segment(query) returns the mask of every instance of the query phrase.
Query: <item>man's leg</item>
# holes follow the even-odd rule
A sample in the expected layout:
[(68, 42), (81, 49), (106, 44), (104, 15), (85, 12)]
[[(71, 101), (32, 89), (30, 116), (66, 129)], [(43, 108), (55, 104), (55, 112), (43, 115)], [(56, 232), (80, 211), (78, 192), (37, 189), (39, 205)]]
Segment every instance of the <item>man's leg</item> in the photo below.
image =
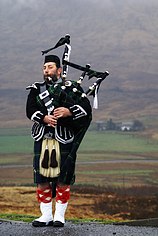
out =
[(37, 197), (39, 204), (40, 202), (41, 217), (38, 218), (33, 221), (32, 224), (33, 226), (37, 227), (52, 226), (53, 224), (52, 207), (52, 189), (50, 184), (48, 183), (44, 183), (46, 184), (38, 184), (37, 191)]
[(54, 218), (54, 222), (53, 226), (56, 227), (63, 227), (65, 222), (65, 213), (67, 208), (68, 202), (68, 201), (70, 198), (70, 185), (63, 185), (57, 184), (56, 191), (56, 202)]

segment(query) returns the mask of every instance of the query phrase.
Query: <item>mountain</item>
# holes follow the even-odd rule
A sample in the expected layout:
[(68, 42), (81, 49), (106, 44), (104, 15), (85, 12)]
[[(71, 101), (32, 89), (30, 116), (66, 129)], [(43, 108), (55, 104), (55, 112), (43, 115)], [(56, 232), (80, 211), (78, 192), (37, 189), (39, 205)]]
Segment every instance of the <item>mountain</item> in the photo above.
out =
[[(62, 0), (13, 0), (0, 0), (0, 24), (1, 28), (0, 41), (0, 58), (1, 62), (0, 69), (0, 107), (1, 111), (0, 124), (1, 127), (31, 125), (25, 115), (25, 105), (28, 93), (25, 89), (28, 85), (36, 81), (42, 81), (42, 65), (44, 58), (41, 54), (41, 51), (54, 46), (61, 37), (70, 34), (72, 50), (70, 57), (70, 61), (80, 64), (84, 66), (88, 63), (91, 64), (91, 68), (100, 71), (109, 71), (109, 75), (106, 80), (102, 83), (99, 94), (99, 109), (94, 112), (94, 120), (101, 119), (106, 120), (110, 118), (116, 120), (139, 119), (143, 120), (152, 119), (156, 119), (158, 114), (158, 85), (157, 81), (158, 69), (158, 45), (157, 41), (158, 35), (158, 4), (157, 0), (94, 0), (70, 0), (66, 1)], [(69, 67), (68, 78), (77, 80), (81, 74), (81, 72)], [(64, 47), (53, 50), (53, 52), (62, 58)], [(91, 81), (84, 81), (83, 88), (91, 84)]]

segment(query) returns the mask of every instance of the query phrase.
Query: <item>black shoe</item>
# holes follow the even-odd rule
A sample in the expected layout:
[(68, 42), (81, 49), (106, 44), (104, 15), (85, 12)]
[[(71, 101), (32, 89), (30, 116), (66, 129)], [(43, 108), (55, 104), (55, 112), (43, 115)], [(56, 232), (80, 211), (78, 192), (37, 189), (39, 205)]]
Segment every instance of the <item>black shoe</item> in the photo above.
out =
[(56, 221), (53, 223), (53, 227), (64, 227), (64, 223), (63, 223), (59, 221)]
[(40, 227), (53, 226), (54, 222), (52, 221), (46, 222), (42, 222), (35, 220), (32, 222), (32, 226), (36, 227)]

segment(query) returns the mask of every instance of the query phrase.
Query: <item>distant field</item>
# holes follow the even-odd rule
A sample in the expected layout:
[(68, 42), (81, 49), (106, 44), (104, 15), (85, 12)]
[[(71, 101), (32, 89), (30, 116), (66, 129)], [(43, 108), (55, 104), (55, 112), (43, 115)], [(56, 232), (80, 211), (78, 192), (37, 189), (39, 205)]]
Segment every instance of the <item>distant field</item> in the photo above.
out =
[[(136, 136), (136, 133), (109, 132), (102, 132), (88, 131), (80, 147), (79, 152), (96, 152), (100, 153), (111, 152), (118, 152), (125, 153), (123, 152), (134, 153), (141, 153), (158, 152), (158, 143), (149, 139), (150, 138), (144, 138)], [(25, 154), (32, 153), (33, 147), (33, 140), (30, 135), (30, 129), (22, 129), (0, 129), (0, 154), (8, 154), (21, 153)]]
[(80, 149), (80, 151), (85, 151), (83, 152), (89, 151), (94, 152), (92, 151), (105, 152), (120, 152), (137, 153), (141, 153), (158, 152), (158, 142), (153, 141), (148, 138), (145, 138), (137, 136), (136, 133), (116, 132), (112, 132), (108, 131), (104, 132), (97, 132), (91, 131), (87, 133), (85, 137), (84, 142), (82, 142)]
[[(158, 184), (158, 163), (157, 159), (158, 153), (158, 147), (157, 142), (151, 139), (137, 136), (135, 133), (99, 132), (89, 131), (81, 145), (78, 154), (76, 169), (76, 184), (99, 185), (108, 186), (127, 187), (135, 185), (144, 185), (153, 186)], [(0, 129), (0, 162), (1, 172), (0, 170), (1, 185), (9, 184), (24, 185), (33, 184), (32, 169), (33, 141), (30, 135), (30, 129), (22, 129)]]
[(33, 149), (33, 140), (30, 135), (30, 129), (23, 129), (19, 128), (11, 129), (2, 129), (1, 127), (0, 132), (0, 155), (3, 154), (12, 154), (23, 153), (21, 154), (31, 153)]

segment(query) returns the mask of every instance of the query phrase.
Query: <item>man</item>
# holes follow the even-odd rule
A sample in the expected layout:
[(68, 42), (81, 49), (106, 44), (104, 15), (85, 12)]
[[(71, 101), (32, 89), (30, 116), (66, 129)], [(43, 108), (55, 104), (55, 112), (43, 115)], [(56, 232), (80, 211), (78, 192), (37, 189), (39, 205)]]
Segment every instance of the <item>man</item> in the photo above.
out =
[[(65, 214), (70, 196), (70, 185), (75, 182), (75, 170), (76, 152), (88, 128), (91, 121), (91, 108), (89, 100), (85, 97), (81, 98), (80, 94), (84, 93), (83, 92), (82, 88), (73, 81), (64, 81), (61, 76), (62, 70), (60, 63), (60, 59), (55, 55), (49, 55), (45, 57), (43, 68), (44, 82), (36, 82), (26, 88), (31, 90), (27, 98), (26, 111), (27, 117), (33, 121), (32, 132), (32, 136), (35, 140), (34, 145), (34, 161), (33, 165), (34, 171), (34, 181), (37, 185), (37, 198), (40, 204), (41, 216), (32, 222), (32, 226), (39, 227), (46, 226), (63, 227), (65, 222)], [(53, 218), (52, 209), (52, 198), (55, 197), (55, 213)], [(78, 92), (75, 95), (72, 91), (74, 87)]]

